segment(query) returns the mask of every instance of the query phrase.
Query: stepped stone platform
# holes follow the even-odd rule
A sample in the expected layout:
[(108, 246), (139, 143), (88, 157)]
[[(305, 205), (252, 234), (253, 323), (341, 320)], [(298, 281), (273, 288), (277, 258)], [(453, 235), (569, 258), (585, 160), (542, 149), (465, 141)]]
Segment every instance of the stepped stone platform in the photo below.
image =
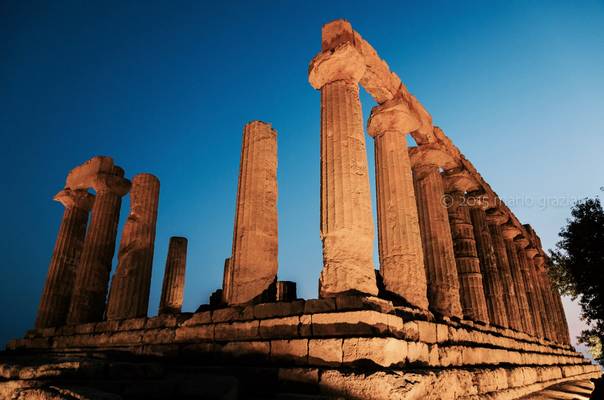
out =
[[(76, 359), (80, 369), (82, 365), (119, 362), (125, 358), (139, 369), (151, 360), (164, 372), (187, 365), (196, 367), (201, 377), (210, 372), (240, 382), (253, 382), (240, 386), (243, 393), (250, 396), (266, 390), (272, 392), (289, 383), (300, 393), (351, 398), (376, 399), (404, 399), (429, 398), (438, 392), (439, 399), (474, 398), (514, 399), (562, 382), (599, 377), (600, 371), (572, 348), (512, 330), (477, 324), (469, 321), (435, 320), (430, 314), (417, 309), (393, 306), (392, 302), (375, 297), (340, 296), (329, 299), (301, 300), (222, 308), (190, 313), (99, 322), (29, 331), (25, 338), (11, 341), (7, 346), (7, 355), (22, 357), (33, 354), (43, 357)], [(3, 377), (18, 379), (23, 372), (16, 372), (13, 377), (4, 366)], [(155, 379), (166, 378), (160, 374)]]

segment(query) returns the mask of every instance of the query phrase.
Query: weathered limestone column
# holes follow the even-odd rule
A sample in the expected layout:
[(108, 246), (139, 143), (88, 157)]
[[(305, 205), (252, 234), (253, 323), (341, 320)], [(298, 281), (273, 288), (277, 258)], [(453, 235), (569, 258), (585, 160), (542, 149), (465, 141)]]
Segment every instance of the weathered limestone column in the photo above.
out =
[(118, 266), (113, 277), (107, 305), (106, 316), (109, 320), (143, 317), (147, 315), (150, 289), (159, 196), (160, 183), (157, 177), (147, 173), (142, 173), (133, 177), (130, 195), (130, 213), (123, 229), (118, 254)]
[(374, 229), (372, 215), (368, 168), (358, 83), (365, 71), (364, 59), (350, 42), (343, 42), (333, 49), (326, 48), (312, 60), (309, 70), (309, 82), (316, 89), (321, 89), (321, 237), (323, 244), (323, 260), (324, 264), (319, 283), (319, 297), (328, 297), (343, 293), (360, 293), (376, 295), (377, 289), (373, 256)]
[(535, 336), (540, 337), (544, 336), (542, 323), (539, 315), (539, 303), (534, 281), (533, 280), (533, 275), (531, 272), (528, 257), (525, 250), (530, 243), (528, 239), (522, 236), (517, 236), (514, 240), (517, 249), (520, 266), (526, 291), (530, 314), (532, 318), (534, 331)]
[(558, 305), (558, 309), (560, 310), (561, 324), (561, 340), (563, 344), (571, 345), (571, 339), (568, 325), (567, 320), (563, 306), (560, 293), (554, 288), (554, 299)]
[(409, 150), (413, 170), (414, 188), (416, 197), (426, 272), (429, 307), (431, 311), (447, 317), (462, 318), (462, 310), (460, 300), (460, 290), (450, 225), (447, 210), (443, 202), (444, 194), (444, 186), (439, 167), (450, 166), (455, 162), (449, 155), (430, 145), (417, 146)]
[(522, 332), (523, 328), (517, 295), (504, 240), (501, 225), (507, 222), (509, 218), (508, 215), (494, 211), (487, 214), (487, 219), (494, 249), (501, 280), (505, 306), (508, 319), (508, 327)]
[(170, 237), (169, 248), (166, 263), (161, 296), (159, 310), (159, 314), (175, 314), (181, 312), (184, 295), (184, 289), (186, 266), (187, 247), (188, 243), (187, 239), (183, 237)]
[(533, 336), (535, 333), (531, 312), (527, 297), (526, 288), (524, 282), (524, 278), (520, 264), (516, 247), (513, 239), (521, 233), (520, 229), (511, 224), (505, 224), (502, 229), (503, 236), (513, 281), (520, 313), (520, 320), (522, 324), (522, 331)]
[(469, 199), (475, 204), (470, 208), (471, 220), (473, 227), (483, 280), (484, 289), (490, 323), (500, 327), (508, 327), (508, 322), (507, 311), (505, 306), (503, 294), (503, 287), (494, 247), (487, 221), (486, 213), (484, 208), (485, 204), (479, 197)]
[(540, 254), (536, 254), (533, 259), (537, 273), (537, 277), (539, 284), (539, 288), (544, 308), (544, 316), (543, 320), (544, 324), (545, 337), (552, 341), (557, 341), (556, 328), (556, 324), (555, 307), (553, 303), (551, 288), (549, 284), (549, 277), (546, 276), (547, 272), (545, 269), (545, 258)]
[(92, 210), (91, 220), (86, 236), (81, 258), (77, 270), (72, 299), (67, 320), (68, 324), (77, 324), (101, 321), (103, 316), (110, 272), (111, 272), (121, 203), (121, 198), (130, 190), (130, 181), (123, 177), (123, 169), (114, 166), (111, 173), (100, 172), (93, 178), (92, 185), (96, 192), (96, 198)]
[(73, 288), (77, 266), (84, 242), (88, 220), (88, 216), (94, 200), (94, 196), (85, 190), (76, 190), (64, 189), (52, 199), (61, 203), (65, 208), (49, 267), (46, 281), (39, 307), (35, 325), (37, 329), (65, 325)]
[(229, 270), (230, 276), (223, 281), (229, 282), (230, 287), (223, 288), (227, 304), (242, 304), (252, 302), (276, 282), (278, 265), (277, 178), (277, 133), (269, 124), (259, 121), (252, 121), (244, 127), (233, 241), (232, 254)]
[(542, 281), (540, 271), (537, 261), (538, 261), (536, 256), (540, 253), (533, 245), (529, 245), (525, 250), (529, 266), (529, 270), (530, 272), (538, 308), (535, 318), (540, 319), (542, 330), (542, 338), (550, 338), (549, 320), (544, 293), (543, 294)]
[(488, 325), (489, 320), (483, 284), (483, 279), (480, 267), (473, 227), (471, 221), (469, 209), (465, 196), (465, 192), (478, 190), (477, 184), (463, 174), (448, 174), (444, 176), (447, 189), (446, 203), (452, 235), (460, 288), (460, 295), (463, 314), (465, 318)]
[(398, 98), (374, 107), (368, 122), (368, 133), (375, 139), (375, 164), (380, 270), (385, 290), (400, 297), (413, 306), (423, 309), (428, 309), (426, 276), (418, 216), (417, 204), (414, 192), (411, 168), (406, 139), (405, 135), (419, 128), (419, 123), (406, 106)]

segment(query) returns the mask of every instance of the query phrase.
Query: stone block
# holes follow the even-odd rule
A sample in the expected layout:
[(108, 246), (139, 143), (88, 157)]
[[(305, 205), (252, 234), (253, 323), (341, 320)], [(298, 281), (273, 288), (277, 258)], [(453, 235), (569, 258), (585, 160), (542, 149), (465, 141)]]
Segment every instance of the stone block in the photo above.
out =
[(236, 342), (229, 342), (222, 346), (221, 351), (222, 355), (228, 359), (233, 358), (240, 360), (248, 360), (253, 362), (260, 361), (265, 361), (269, 359), (270, 353), (270, 342), (266, 341), (240, 341)]
[(250, 320), (254, 318), (254, 308), (251, 306), (233, 306), (230, 307), (219, 309), (213, 311), (211, 317), (213, 323)]
[(459, 346), (447, 346), (445, 347), (439, 347), (438, 350), (439, 365), (442, 367), (457, 366), (463, 365), (463, 361), (462, 356), (463, 347)]
[(215, 325), (214, 335), (214, 339), (219, 341), (253, 339), (259, 338), (259, 321), (244, 321), (228, 323), (219, 323)]
[(305, 303), (304, 300), (297, 300), (292, 302), (265, 303), (256, 305), (253, 310), (255, 318), (263, 319), (288, 316), (299, 315), (304, 314), (304, 307)]
[(276, 318), (261, 320), (259, 326), (259, 335), (263, 338), (294, 338), (299, 336), (299, 328), (300, 318), (297, 316)]
[(95, 327), (94, 331), (98, 333), (98, 332), (102, 333), (103, 332), (113, 332), (118, 331), (119, 324), (120, 320), (113, 320), (111, 321), (106, 321), (98, 322)]
[(278, 378), (280, 382), (299, 384), (306, 386), (316, 387), (318, 385), (319, 377), (319, 373), (318, 369), (314, 368), (279, 368), (278, 374)]
[(88, 323), (84, 324), (74, 325), (73, 329), (73, 333), (76, 334), (90, 334), (94, 332), (95, 332), (95, 328), (97, 324), (98, 323)]
[(397, 338), (406, 338), (403, 318), (397, 315), (393, 314), (387, 314), (387, 318), (389, 329), (389, 333), (393, 336)]
[(332, 312), (336, 310), (336, 303), (335, 298), (326, 298), (324, 299), (314, 299), (306, 300), (304, 308), (304, 314), (324, 313), (328, 312)]
[(448, 341), (449, 339), (449, 328), (447, 325), (441, 324), (435, 324), (436, 326), (436, 339), (437, 343), (443, 343)]
[(308, 361), (309, 365), (324, 366), (340, 366), (342, 363), (342, 351), (343, 339), (310, 339), (308, 346)]
[(430, 344), (437, 343), (437, 331), (436, 324), (431, 322), (423, 321), (415, 321), (418, 327), (419, 337), (419, 341)]
[(176, 338), (176, 328), (159, 328), (157, 329), (148, 329), (144, 331), (143, 340), (143, 344), (152, 344), (173, 343)]
[(207, 340), (213, 340), (215, 336), (214, 325), (200, 325), (198, 326), (183, 326), (176, 329), (175, 338), (175, 342), (191, 342)]
[(175, 315), (171, 314), (160, 314), (160, 315), (147, 319), (145, 326), (146, 329), (165, 328), (170, 328), (176, 326), (177, 319)]
[(182, 326), (193, 326), (197, 325), (208, 324), (212, 322), (212, 312), (210, 311), (203, 311), (195, 313), (191, 316), (191, 317), (184, 321), (183, 320)]
[(109, 336), (109, 346), (118, 346), (131, 345), (142, 344), (143, 335), (143, 331), (120, 331), (114, 332)]
[(121, 331), (136, 330), (144, 329), (146, 322), (147, 318), (145, 317), (141, 317), (143, 318), (134, 318), (122, 320), (120, 321), (118, 329)]
[(419, 341), (419, 327), (416, 321), (409, 321), (403, 323), (403, 337), (409, 341)]
[(384, 313), (388, 313), (393, 312), (394, 308), (392, 302), (372, 296), (353, 296), (344, 295), (335, 297), (336, 309), (338, 311), (365, 310), (372, 310)]
[(301, 315), (300, 318), (299, 331), (299, 335), (302, 337), (308, 337), (312, 336), (312, 319), (311, 315)]
[(349, 339), (344, 339), (342, 348), (343, 358), (343, 364), (375, 364), (383, 367), (387, 367), (404, 364), (407, 356), (407, 342), (403, 340), (392, 338), (351, 338)]
[(389, 330), (388, 321), (388, 315), (373, 311), (350, 311), (346, 312), (313, 314), (312, 319), (312, 332), (313, 336), (339, 336), (382, 335), (387, 334)]
[(407, 343), (407, 362), (413, 364), (428, 365), (429, 363), (429, 347), (426, 343), (420, 342), (416, 342), (412, 341)]
[(507, 389), (508, 385), (507, 377), (507, 373), (505, 369), (501, 368), (496, 368), (498, 369), (479, 370), (474, 373), (474, 383), (478, 388), (478, 393), (487, 393)]
[(291, 340), (272, 340), (270, 343), (271, 361), (282, 362), (304, 365), (308, 363), (308, 339), (293, 339)]

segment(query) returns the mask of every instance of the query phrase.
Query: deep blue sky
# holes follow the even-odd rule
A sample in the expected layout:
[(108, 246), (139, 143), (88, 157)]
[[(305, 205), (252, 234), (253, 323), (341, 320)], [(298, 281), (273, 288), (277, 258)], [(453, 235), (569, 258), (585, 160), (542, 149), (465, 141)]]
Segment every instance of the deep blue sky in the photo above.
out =
[[(183, 2), (36, 2), (0, 1), (0, 122), (2, 183), (0, 249), (3, 258), (0, 282), (0, 343), (19, 335), (32, 326), (63, 208), (50, 199), (62, 187), (68, 170), (95, 155), (111, 155), (130, 177), (140, 172), (152, 172), (162, 181), (150, 313), (156, 313), (169, 236), (182, 235), (190, 239), (184, 310), (193, 310), (221, 285), (223, 261), (230, 253), (242, 126), (253, 118), (271, 122), (279, 134), (280, 279), (296, 281), (302, 297), (316, 297), (321, 260), (319, 233), (319, 95), (307, 83), (307, 64), (320, 48), (321, 24), (344, 17), (378, 50), (440, 125), (518, 215), (538, 230), (546, 248), (551, 248), (575, 198), (597, 195), (604, 184), (603, 150), (604, 146), (604, 3), (600, 1), (401, 2), (307, 1)], [(363, 93), (364, 111), (367, 115), (374, 102)], [(578, 326), (575, 307), (568, 316), (574, 329)], [(373, 169), (373, 146), (368, 136), (369, 163)], [(126, 199), (122, 211), (122, 222), (129, 207)]]

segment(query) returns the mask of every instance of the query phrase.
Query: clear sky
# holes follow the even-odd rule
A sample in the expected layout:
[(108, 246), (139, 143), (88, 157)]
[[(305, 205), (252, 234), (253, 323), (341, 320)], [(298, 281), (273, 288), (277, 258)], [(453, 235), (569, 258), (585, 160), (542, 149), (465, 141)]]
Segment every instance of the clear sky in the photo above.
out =
[[(600, 1), (439, 1), (435, 2), (279, 1), (206, 2), (194, 1), (33, 2), (5, 0), (0, 3), (0, 123), (2, 179), (0, 249), (3, 259), (0, 280), (0, 344), (32, 327), (63, 207), (50, 199), (62, 188), (67, 171), (95, 155), (111, 155), (130, 177), (141, 172), (154, 173), (162, 182), (149, 314), (156, 314), (169, 236), (180, 235), (190, 238), (184, 309), (191, 312), (222, 284), (223, 259), (230, 255), (242, 127), (254, 118), (271, 122), (279, 135), (279, 279), (297, 281), (300, 297), (316, 297), (322, 257), (319, 230), (319, 95), (307, 82), (307, 64), (320, 48), (321, 24), (344, 17), (377, 49), (430, 113), (523, 222), (533, 224), (547, 249), (552, 247), (574, 199), (597, 195), (604, 184), (604, 3)], [(573, 334), (579, 329), (578, 309), (566, 303)], [(366, 116), (374, 104), (365, 92), (361, 95)], [(369, 163), (373, 171), (373, 144), (367, 136)], [(122, 224), (128, 212), (127, 198), (122, 208)]]

